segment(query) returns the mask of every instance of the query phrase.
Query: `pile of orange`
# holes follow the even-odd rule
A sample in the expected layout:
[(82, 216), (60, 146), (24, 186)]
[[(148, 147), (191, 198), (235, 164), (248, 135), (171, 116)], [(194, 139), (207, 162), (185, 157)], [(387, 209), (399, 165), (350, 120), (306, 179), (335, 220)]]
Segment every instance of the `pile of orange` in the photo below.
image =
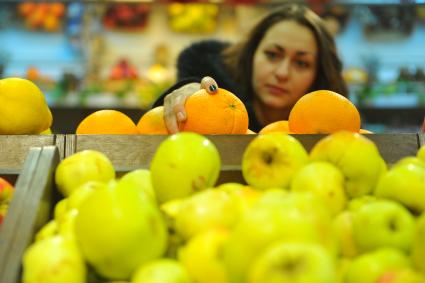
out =
[(125, 114), (119, 111), (115, 110), (107, 109), (99, 110), (92, 113), (83, 119), (78, 126), (76, 130), (76, 134), (139, 134), (138, 130), (135, 124), (132, 119)]
[(327, 90), (317, 90), (309, 93), (300, 98), (291, 110), (288, 121), (278, 121), (265, 126), (259, 133), (264, 133), (276, 131), (284, 132), (292, 134), (324, 134), (333, 133), (341, 130), (345, 130), (353, 132), (368, 133), (372, 133), (361, 128), (361, 120), (359, 111), (351, 101), (338, 93)]

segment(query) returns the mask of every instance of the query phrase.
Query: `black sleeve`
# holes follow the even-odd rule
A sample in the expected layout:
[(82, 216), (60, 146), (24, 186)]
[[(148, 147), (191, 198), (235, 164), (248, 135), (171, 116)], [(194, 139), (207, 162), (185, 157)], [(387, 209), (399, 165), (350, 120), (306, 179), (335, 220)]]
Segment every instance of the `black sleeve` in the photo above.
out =
[(168, 94), (184, 85), (192, 82), (196, 82), (200, 83), (202, 78), (206, 76), (211, 76), (216, 80), (219, 86), (224, 88), (229, 89), (230, 87), (227, 81), (229, 76), (225, 73), (220, 53), (228, 44), (228, 43), (215, 40), (205, 40), (193, 44), (183, 50), (180, 54), (177, 61), (177, 83), (168, 89), (154, 102), (153, 107), (163, 105), (164, 97)]

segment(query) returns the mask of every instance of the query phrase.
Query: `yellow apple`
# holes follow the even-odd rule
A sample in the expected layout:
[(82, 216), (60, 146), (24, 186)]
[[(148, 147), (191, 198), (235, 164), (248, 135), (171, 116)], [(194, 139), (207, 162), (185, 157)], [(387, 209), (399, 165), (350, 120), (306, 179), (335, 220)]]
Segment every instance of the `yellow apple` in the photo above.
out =
[(162, 256), (166, 250), (167, 240), (167, 228), (159, 209), (154, 203), (136, 190), (122, 186), (117, 186), (115, 181), (94, 190), (86, 200), (81, 205), (75, 223), (75, 230), (76, 238), (86, 259), (94, 268), (98, 274), (112, 280), (127, 280), (137, 267), (144, 263)]
[(315, 144), (310, 152), (310, 156), (313, 161), (326, 161), (332, 163), (341, 170), (345, 177), (345, 188), (348, 197), (352, 198), (371, 193), (375, 187), (380, 177), (386, 170), (386, 165), (375, 144), (365, 136), (360, 134), (346, 131), (341, 131), (329, 135), (321, 139)]
[(277, 242), (266, 248), (253, 263), (248, 270), (248, 283), (268, 282), (285, 283), (302, 283), (306, 282), (323, 283), (333, 283), (336, 279), (336, 268), (334, 258), (330, 255), (326, 249), (319, 245), (310, 243), (297, 243)]
[(184, 267), (177, 261), (172, 259), (163, 258), (151, 261), (138, 267), (132, 276), (131, 283), (189, 283), (193, 283)]
[(115, 178), (115, 170), (111, 162), (106, 155), (98, 151), (92, 150), (83, 150), (65, 158), (59, 164), (55, 173), (55, 181), (59, 191), (66, 197), (70, 195), (76, 188), (88, 181), (92, 181), (107, 182)]
[(59, 235), (59, 236), (50, 237), (36, 242), (27, 248), (23, 256), (23, 273), (22, 277), (23, 283), (58, 282), (65, 283), (86, 283), (86, 265), (75, 241), (69, 238), (66, 238)]
[(294, 174), (303, 166), (308, 162), (308, 155), (305, 149), (301, 143), (293, 137), (285, 133), (278, 132), (256, 136), (248, 145), (243, 154), (242, 159), (242, 173), (245, 180), (249, 185), (256, 189), (267, 189), (272, 187), (289, 188), (290, 183)]
[(363, 254), (353, 259), (349, 266), (345, 275), (345, 283), (376, 283), (379, 278), (384, 274), (388, 272), (405, 268), (409, 268), (410, 262), (407, 256), (400, 250), (392, 248), (382, 248)]
[(344, 176), (340, 170), (331, 163), (323, 161), (318, 161), (307, 164), (303, 167), (297, 172), (296, 172), (291, 184), (291, 191), (300, 192), (308, 191), (314, 193), (322, 199), (330, 209), (333, 215), (336, 215), (344, 209), (346, 205), (345, 183)]
[(376, 187), (374, 194), (378, 197), (391, 199), (401, 203), (416, 213), (420, 214), (421, 212), (425, 210), (425, 167), (416, 163), (405, 163), (392, 167), (387, 173), (383, 175)]
[(188, 243), (179, 250), (178, 255), (178, 259), (187, 270), (194, 282), (203, 283), (227, 283), (228, 281), (227, 274), (221, 256), (221, 251), (225, 242), (227, 239), (229, 234), (228, 230), (222, 229), (212, 229), (197, 235), (190, 239)]
[(411, 251), (412, 259), (413, 263), (415, 267), (425, 274), (425, 240), (424, 242), (425, 236), (425, 213), (422, 213), (420, 217), (417, 220), (417, 222), (413, 241), (412, 252)]
[(179, 132), (168, 137), (159, 145), (153, 157), (150, 165), (150, 169), (153, 187), (159, 203), (163, 203), (174, 198), (182, 198), (194, 193), (214, 186), (219, 176), (221, 164), (220, 154), (214, 144), (206, 137), (196, 133), (190, 132)]
[(377, 200), (377, 201), (364, 204), (363, 206), (352, 212), (353, 226), (353, 234), (356, 245), (361, 252), (373, 250), (382, 247), (393, 247), (404, 251), (410, 253), (416, 224), (414, 216), (402, 205), (396, 202), (389, 200)]
[(239, 208), (237, 207), (235, 199), (233, 198), (227, 193), (223, 191), (213, 189), (209, 189), (193, 195), (185, 200), (184, 200), (179, 209), (175, 219), (175, 228), (177, 233), (185, 239), (188, 239), (200, 233), (213, 228), (220, 228), (231, 229), (235, 225), (239, 218), (240, 214)]
[(224, 246), (224, 261), (229, 278), (232, 283), (246, 282), (247, 271), (250, 267), (252, 263), (267, 246), (276, 241), (315, 243), (322, 245), (334, 256), (337, 252), (337, 244), (336, 237), (332, 225), (331, 214), (322, 201), (316, 196), (310, 193), (286, 193), (280, 195), (273, 192), (273, 198), (269, 197), (267, 190), (255, 206), (240, 220), (231, 233), (228, 240)]

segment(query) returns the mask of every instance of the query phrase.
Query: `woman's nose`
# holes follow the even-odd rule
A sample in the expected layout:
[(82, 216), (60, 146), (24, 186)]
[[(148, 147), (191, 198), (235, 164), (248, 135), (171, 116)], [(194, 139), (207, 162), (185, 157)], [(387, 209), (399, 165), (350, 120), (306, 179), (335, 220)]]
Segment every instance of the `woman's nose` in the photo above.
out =
[(289, 76), (290, 72), (290, 60), (287, 58), (286, 58), (280, 62), (276, 67), (275, 72), (276, 77), (279, 79), (285, 79)]

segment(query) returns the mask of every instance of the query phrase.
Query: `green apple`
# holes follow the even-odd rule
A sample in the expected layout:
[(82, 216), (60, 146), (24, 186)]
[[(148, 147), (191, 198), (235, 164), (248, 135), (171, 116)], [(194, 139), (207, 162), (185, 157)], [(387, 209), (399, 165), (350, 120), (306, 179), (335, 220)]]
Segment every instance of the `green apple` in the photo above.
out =
[(406, 255), (400, 250), (392, 248), (382, 248), (363, 254), (353, 259), (347, 270), (345, 277), (345, 283), (376, 283), (381, 276), (387, 272), (410, 267), (410, 261)]
[(416, 154), (416, 158), (417, 157), (421, 160), (425, 162), (425, 147), (423, 144), (418, 150)]
[(383, 175), (376, 187), (374, 193), (377, 197), (392, 199), (401, 203), (411, 210), (416, 213), (420, 213), (425, 210), (425, 169), (423, 166), (413, 163), (408, 163), (406, 164), (400, 164), (390, 169), (387, 173)]
[(252, 187), (237, 183), (224, 183), (215, 188), (218, 190), (226, 191), (231, 197), (235, 199), (236, 204), (239, 208), (240, 212), (240, 217), (243, 217), (257, 202), (262, 195), (262, 191), (254, 189)]
[(53, 211), (54, 219), (57, 221), (59, 221), (62, 217), (68, 210), (68, 198), (64, 198), (59, 201), (58, 201), (54, 207), (54, 213)]
[(381, 156), (375, 144), (365, 136), (360, 134), (346, 131), (341, 131), (329, 135), (321, 139), (315, 144), (310, 152), (310, 156), (313, 161), (327, 161), (332, 163), (341, 170), (345, 177), (345, 187), (347, 196), (351, 198), (372, 193), (380, 177), (386, 170), (385, 162)]
[(351, 211), (346, 210), (337, 215), (334, 219), (333, 222), (339, 244), (339, 248), (340, 254), (344, 257), (352, 258), (358, 254), (358, 249), (355, 242), (353, 232), (353, 216)]
[(182, 265), (177, 261), (173, 259), (161, 258), (163, 259), (159, 259), (151, 261), (138, 267), (134, 273), (131, 279), (131, 283), (192, 283), (188, 273)]
[(425, 240), (424, 242), (425, 236), (425, 213), (422, 213), (420, 217), (417, 220), (417, 222), (414, 236), (413, 241), (412, 251), (411, 254), (413, 263), (415, 267), (425, 274)]
[(221, 256), (221, 251), (225, 242), (228, 238), (229, 233), (228, 230), (222, 229), (212, 229), (197, 235), (190, 239), (188, 243), (179, 250), (178, 255), (178, 259), (187, 270), (194, 282), (203, 283), (227, 283), (228, 281), (227, 274)]
[(240, 211), (236, 204), (236, 201), (226, 192), (214, 189), (209, 189), (193, 195), (183, 201), (177, 213), (175, 220), (175, 228), (177, 233), (185, 239), (188, 239), (199, 233), (200, 233), (212, 228), (221, 228), (230, 229), (235, 225), (238, 220), (240, 215)]
[(66, 197), (70, 195), (73, 190), (88, 181), (94, 181), (107, 182), (115, 178), (115, 170), (111, 162), (106, 155), (98, 151), (92, 150), (83, 150), (65, 158), (59, 163), (55, 173), (55, 181), (59, 191)]
[(303, 166), (308, 162), (308, 155), (305, 149), (301, 143), (293, 137), (285, 133), (272, 133), (264, 135), (259, 135), (250, 142), (244, 152), (242, 158), (242, 173), (245, 180), (252, 187), (258, 189), (265, 189), (273, 187), (288, 188), (294, 174)]
[(220, 154), (214, 144), (204, 136), (196, 133), (188, 132), (179, 132), (168, 137), (159, 145), (151, 161), (150, 168), (153, 187), (159, 203), (163, 203), (172, 199), (185, 197), (191, 194), (214, 186), (219, 176), (221, 164)]
[(344, 278), (349, 266), (350, 266), (352, 260), (351, 258), (341, 257), (337, 260), (336, 267), (336, 277), (337, 277), (335, 282), (338, 283), (345, 283), (345, 282)]
[(353, 212), (353, 234), (356, 245), (361, 252), (368, 251), (382, 247), (394, 247), (409, 253), (411, 248), (416, 223), (413, 215), (402, 205), (396, 202), (389, 200), (377, 200), (377, 201), (365, 204)]
[(137, 189), (141, 190), (142, 192), (147, 194), (151, 199), (152, 201), (156, 202), (156, 198), (152, 183), (151, 174), (149, 170), (147, 169), (138, 169), (131, 171), (122, 176), (118, 182), (119, 185), (132, 186)]
[(402, 269), (391, 271), (385, 272), (384, 274), (380, 276), (376, 283), (425, 283), (425, 279), (424, 275), (410, 268), (404, 268), (406, 269)]
[(36, 233), (35, 237), (35, 241), (39, 241), (56, 235), (58, 234), (58, 225), (56, 220), (51, 220), (42, 226), (40, 230)]
[(23, 283), (59, 282), (64, 283), (86, 283), (86, 265), (82, 256), (74, 240), (60, 236), (53, 236), (36, 242), (29, 246), (25, 251), (23, 258), (23, 272), (22, 279)]
[(411, 164), (415, 164), (424, 168), (425, 168), (425, 160), (423, 160), (417, 157), (413, 156), (406, 156), (397, 161), (391, 168), (394, 168), (395, 166)]
[(81, 205), (75, 223), (75, 230), (76, 238), (86, 259), (94, 268), (98, 274), (112, 280), (127, 280), (138, 266), (151, 260), (161, 257), (165, 253), (167, 242), (167, 227), (158, 207), (138, 191), (124, 186), (117, 186), (115, 181), (111, 181), (102, 188), (97, 188)]
[(88, 181), (75, 189), (67, 199), (67, 210), (77, 209), (78, 210), (81, 205), (96, 189), (104, 187), (104, 183), (103, 182), (95, 181)]
[(322, 201), (316, 196), (310, 193), (289, 193), (277, 194), (276, 191), (271, 192), (274, 198), (269, 197), (267, 190), (255, 206), (251, 209), (245, 217), (240, 220), (231, 233), (228, 240), (224, 246), (224, 261), (230, 282), (235, 283), (246, 282), (246, 274), (252, 263), (267, 246), (276, 241), (315, 243), (321, 244), (334, 255), (337, 253), (336, 248), (337, 243), (336, 238), (332, 225), (331, 214)]
[(252, 264), (250, 269), (247, 270), (248, 274), (248, 283), (256, 283), (260, 282), (275, 283), (302, 283), (306, 282), (323, 283), (333, 283), (336, 279), (336, 270), (334, 258), (320, 245), (308, 243), (295, 243), (277, 242), (264, 250)]
[(359, 197), (353, 198), (348, 202), (348, 210), (353, 211), (355, 211), (362, 207), (363, 205), (371, 203), (376, 201), (380, 198), (375, 197), (377, 196), (369, 195), (364, 195)]
[(342, 211), (345, 207), (347, 201), (344, 187), (345, 183), (344, 176), (340, 170), (331, 163), (323, 161), (318, 161), (307, 164), (303, 167), (297, 172), (296, 172), (291, 184), (291, 191), (298, 192), (309, 191), (319, 196), (326, 204), (330, 209), (334, 216), (335, 215)]

